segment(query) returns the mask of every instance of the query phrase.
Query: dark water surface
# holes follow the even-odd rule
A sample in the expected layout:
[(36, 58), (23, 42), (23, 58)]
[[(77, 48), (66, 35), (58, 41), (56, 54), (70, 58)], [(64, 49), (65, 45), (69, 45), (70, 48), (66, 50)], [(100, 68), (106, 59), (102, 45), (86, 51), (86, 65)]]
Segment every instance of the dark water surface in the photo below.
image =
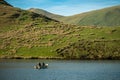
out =
[[(91, 61), (83, 60), (0, 60), (0, 80), (120, 80), (120, 60), (105, 60), (95, 61), (89, 60)], [(39, 62), (44, 62), (49, 64), (49, 65), (48, 69), (44, 69), (38, 70), (33, 68), (33, 66), (37, 64)]]

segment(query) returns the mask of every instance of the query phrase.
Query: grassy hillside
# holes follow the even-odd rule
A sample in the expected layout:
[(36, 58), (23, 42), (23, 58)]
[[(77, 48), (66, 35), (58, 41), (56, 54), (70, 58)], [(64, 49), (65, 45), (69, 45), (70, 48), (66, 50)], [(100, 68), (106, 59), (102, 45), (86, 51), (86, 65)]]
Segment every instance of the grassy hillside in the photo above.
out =
[(70, 58), (85, 59), (109, 59), (120, 59), (120, 33), (120, 27), (94, 27), (90, 26), (86, 27), (79, 26), (66, 24), (61, 23), (42, 15), (35, 13), (23, 10), (4, 4), (0, 4), (0, 52), (0, 58), (33, 58), (31, 59), (38, 58), (65, 58), (72, 59)]
[(40, 9), (32, 8), (27, 11), (29, 11), (39, 14), (41, 14), (53, 19), (58, 20), (64, 17), (64, 16), (59, 15), (51, 13), (47, 11)]
[[(26, 25), (31, 23), (31, 25), (34, 21), (43, 23), (47, 22), (45, 23), (49, 22), (53, 22), (51, 21), (56, 22), (57, 22), (57, 21), (47, 17), (46, 16), (31, 12), (29, 12), (24, 10), (18, 9), (20, 8), (15, 8), (10, 5), (6, 2), (4, 1), (0, 1), (0, 29), (1, 27), (0, 31), (5, 31), (9, 29), (16, 28), (17, 28), (18, 24), (20, 29), (20, 26)], [(7, 4), (2, 4), (5, 3)]]
[[(104, 58), (107, 59), (111, 58), (112, 59), (119, 59), (120, 57), (120, 35), (119, 37), (120, 31), (120, 27), (116, 27), (112, 28), (113, 27), (107, 28), (103, 27), (99, 28), (79, 27), (74, 27), (62, 24), (54, 23), (55, 24), (54, 26), (52, 22), (52, 26), (51, 24), (47, 25), (42, 25), (40, 24), (26, 27), (26, 26), (21, 27), (21, 28), (16, 30), (12, 30), (8, 32), (0, 33), (0, 48), (1, 46), (0, 52), (1, 57), (17, 57), (18, 59), (18, 56), (26, 58), (54, 58), (58, 57), (69, 58), (69, 59), (74, 58), (85, 59), (89, 58), (92, 59), (96, 59), (100, 57), (95, 57), (100, 55), (101, 56), (100, 59)], [(93, 56), (92, 58), (90, 57)]]
[(84, 13), (71, 16), (66, 17), (60, 20), (63, 22), (66, 22), (67, 23), (80, 25), (85, 26), (120, 26), (120, 17), (119, 19), (120, 15), (120, 6), (113, 6), (115, 7), (104, 8), (104, 9), (92, 11)]

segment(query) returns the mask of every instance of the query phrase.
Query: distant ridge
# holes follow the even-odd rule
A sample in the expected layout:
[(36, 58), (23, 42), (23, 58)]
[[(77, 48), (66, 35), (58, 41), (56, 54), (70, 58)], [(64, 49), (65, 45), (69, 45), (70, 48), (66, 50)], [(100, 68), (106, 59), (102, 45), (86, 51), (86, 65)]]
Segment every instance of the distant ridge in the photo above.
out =
[(68, 16), (64, 17), (66, 16), (57, 15), (41, 9), (37, 9), (33, 8), (29, 9), (29, 11), (44, 15), (50, 18), (60, 21), (65, 23), (78, 25), (83, 26), (120, 26), (120, 17), (119, 19), (120, 15), (120, 5), (118, 5), (116, 6), (110, 7), (97, 10), (87, 12), (79, 14), (77, 14), (72, 16)]
[(115, 6), (102, 9), (98, 10), (90, 11), (91, 12), (86, 12), (84, 13), (71, 16), (65, 17), (61, 19), (60, 20), (60, 21), (71, 24), (75, 24), (83, 26), (120, 26), (120, 17), (119, 19), (120, 15), (120, 5), (116, 6)]
[(28, 11), (34, 12), (38, 14), (41, 14), (53, 19), (58, 20), (64, 17), (64, 16), (59, 15), (51, 13), (42, 9), (32, 8), (31, 7)]

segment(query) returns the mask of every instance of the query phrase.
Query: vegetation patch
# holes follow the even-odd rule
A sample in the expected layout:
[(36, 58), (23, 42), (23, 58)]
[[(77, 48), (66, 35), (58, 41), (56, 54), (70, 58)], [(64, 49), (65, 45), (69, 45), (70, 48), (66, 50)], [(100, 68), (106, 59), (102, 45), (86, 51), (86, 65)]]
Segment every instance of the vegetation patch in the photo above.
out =
[(62, 56), (63, 57), (65, 57), (69, 59), (120, 59), (120, 45), (119, 47), (120, 43), (120, 40), (88, 40), (90, 41), (83, 40), (79, 40), (79, 41), (67, 46), (63, 48), (60, 48), (56, 50), (58, 54)]

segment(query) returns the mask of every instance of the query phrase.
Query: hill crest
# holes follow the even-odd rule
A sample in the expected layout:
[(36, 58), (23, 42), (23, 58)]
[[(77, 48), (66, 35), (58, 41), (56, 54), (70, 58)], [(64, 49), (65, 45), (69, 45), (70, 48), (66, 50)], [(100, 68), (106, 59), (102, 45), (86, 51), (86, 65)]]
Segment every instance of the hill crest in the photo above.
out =
[(116, 6), (115, 6), (102, 9), (98, 10), (91, 11), (79, 14), (78, 14), (71, 16), (65, 17), (61, 19), (60, 20), (60, 21), (71, 24), (76, 24), (82, 26), (94, 26), (92, 25), (97, 26), (120, 26), (120, 18), (119, 20), (120, 14), (120, 5)]
[(7, 2), (4, 0), (0, 0), (0, 5), (2, 5), (13, 6), (11, 5)]

